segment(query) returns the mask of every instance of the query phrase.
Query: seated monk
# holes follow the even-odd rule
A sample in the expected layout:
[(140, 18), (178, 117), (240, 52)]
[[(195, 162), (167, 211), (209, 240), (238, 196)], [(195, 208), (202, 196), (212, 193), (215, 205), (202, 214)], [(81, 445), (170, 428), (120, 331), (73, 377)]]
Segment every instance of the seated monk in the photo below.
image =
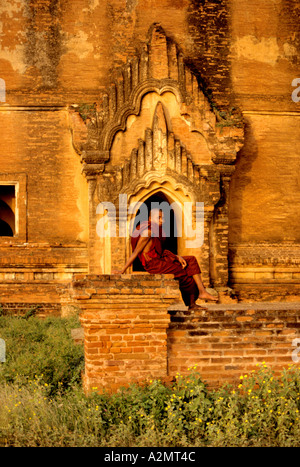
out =
[(163, 213), (160, 209), (156, 208), (151, 210), (148, 221), (143, 222), (132, 232), (131, 243), (133, 252), (124, 267), (121, 271), (114, 271), (122, 275), (138, 256), (145, 270), (151, 274), (174, 274), (174, 278), (179, 280), (179, 285), (182, 297), (185, 304), (192, 311), (203, 308), (195, 303), (198, 298), (208, 300), (217, 301), (218, 299), (207, 292), (202, 282), (200, 268), (196, 258), (193, 256), (182, 256), (176, 255), (170, 251), (163, 248), (163, 246), (166, 236), (162, 228), (164, 220)]

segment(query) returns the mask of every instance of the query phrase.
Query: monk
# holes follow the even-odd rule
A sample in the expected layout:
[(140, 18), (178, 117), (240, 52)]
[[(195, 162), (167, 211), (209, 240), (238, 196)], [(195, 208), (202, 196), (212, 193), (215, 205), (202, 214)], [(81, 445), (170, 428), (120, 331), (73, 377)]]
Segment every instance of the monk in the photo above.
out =
[(163, 246), (166, 236), (162, 228), (164, 221), (164, 215), (161, 209), (156, 208), (151, 210), (148, 221), (142, 221), (132, 234), (131, 243), (133, 252), (121, 271), (114, 271), (122, 275), (138, 256), (145, 270), (151, 274), (174, 274), (174, 278), (178, 280), (181, 293), (185, 305), (192, 311), (203, 308), (195, 303), (198, 298), (206, 300), (217, 301), (218, 299), (207, 292), (202, 282), (199, 264), (194, 256), (183, 256), (176, 255), (170, 251), (163, 248)]

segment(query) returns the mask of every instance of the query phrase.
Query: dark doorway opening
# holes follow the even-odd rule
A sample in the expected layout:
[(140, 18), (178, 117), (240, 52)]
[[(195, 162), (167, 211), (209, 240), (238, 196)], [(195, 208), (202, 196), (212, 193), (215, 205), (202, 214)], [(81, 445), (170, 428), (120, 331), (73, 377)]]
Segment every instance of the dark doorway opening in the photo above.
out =
[[(169, 250), (176, 254), (177, 254), (177, 234), (175, 214), (173, 209), (171, 208), (169, 212), (169, 216), (165, 216), (166, 222), (169, 223), (165, 229), (167, 236), (166, 240), (164, 244), (164, 248)], [(159, 192), (154, 195), (150, 196), (144, 203), (147, 208), (147, 212), (150, 213), (151, 208), (158, 207), (162, 203), (168, 203), (169, 207), (170, 204), (166, 196), (161, 192)], [(138, 272), (145, 271), (138, 257), (133, 264), (133, 271)], [(140, 223), (140, 219), (139, 215), (141, 210), (138, 210), (133, 227), (133, 231)]]
[(4, 221), (0, 219), (0, 236), (6, 236), (13, 237), (13, 232), (10, 226)]
[(6, 236), (13, 237), (15, 232), (15, 189), (15, 185), (0, 185), (0, 236)]

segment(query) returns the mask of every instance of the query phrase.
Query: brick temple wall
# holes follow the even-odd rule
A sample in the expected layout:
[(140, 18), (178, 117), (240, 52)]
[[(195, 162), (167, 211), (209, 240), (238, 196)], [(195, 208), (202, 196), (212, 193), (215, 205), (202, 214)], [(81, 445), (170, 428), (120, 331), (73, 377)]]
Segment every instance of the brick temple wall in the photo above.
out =
[(197, 365), (197, 370), (210, 386), (218, 386), (224, 383), (238, 381), (240, 375), (244, 374), (256, 369), (256, 365), (263, 361), (277, 373), (290, 364), (293, 364), (292, 353), (295, 348), (294, 339), (300, 339), (300, 302), (295, 303), (252, 303), (217, 305), (209, 305), (206, 311), (197, 312), (192, 315), (187, 311), (169, 310), (171, 321), (167, 332), (168, 340), (168, 362), (170, 375), (187, 373), (187, 368)]
[(100, 275), (76, 276), (72, 286), (72, 297), (81, 310), (81, 323), (84, 330), (85, 365), (84, 384), (87, 391), (94, 387), (113, 390), (132, 381), (143, 382), (149, 377), (158, 378), (166, 378), (168, 374), (167, 345), (167, 330), (170, 320), (167, 309), (172, 303), (180, 301), (180, 295), (177, 282), (169, 275), (158, 275), (140, 274), (130, 275), (120, 276)]
[[(229, 112), (232, 106), (240, 108), (246, 125), (245, 144), (238, 157), (229, 193), (229, 240), (231, 255), (230, 281), (240, 289), (241, 280), (255, 288), (257, 271), (267, 280), (272, 273), (275, 286), (280, 280), (275, 269), (283, 246), (298, 251), (292, 274), (299, 274), (299, 134), (299, 103), (292, 100), (292, 81), (299, 76), (299, 2), (288, 0), (232, 0), (208, 1), (188, 0), (176, 1), (74, 0), (70, 2), (55, 0), (7, 0), (0, 10), (0, 74), (6, 85), (6, 102), (0, 102), (0, 170), (2, 181), (26, 175), (27, 208), (20, 221), (25, 226), (18, 248), (35, 263), (33, 245), (50, 247), (54, 246), (86, 245), (88, 241), (88, 203), (87, 182), (81, 174), (80, 158), (72, 145), (69, 108), (72, 104), (92, 104), (98, 100), (100, 91), (110, 85), (112, 72), (145, 45), (150, 25), (160, 23), (169, 38), (175, 41), (205, 90), (218, 110)], [(0, 266), (11, 256), (11, 242), (1, 238)], [(290, 274), (289, 253), (281, 259), (281, 272)], [(66, 269), (77, 264), (77, 259), (66, 262), (62, 248), (60, 266)], [(44, 262), (56, 273), (54, 258), (45, 251)], [(240, 249), (250, 246), (252, 251), (243, 258), (238, 258)], [(144, 123), (140, 122), (138, 139), (144, 136)], [(19, 264), (12, 264), (10, 273), (18, 273)], [(257, 246), (262, 252), (261, 256), (255, 253)], [(26, 272), (34, 274), (36, 270), (28, 268)], [(177, 123), (184, 128), (182, 118)], [(196, 150), (191, 157), (198, 157)]]
[(196, 365), (203, 379), (211, 387), (238, 381), (239, 376), (256, 368), (256, 364), (264, 361), (276, 372), (293, 363), (292, 353), (295, 348), (294, 339), (300, 338), (300, 303), (212, 304), (207, 306), (208, 309), (192, 314), (182, 305), (177, 282), (168, 275), (135, 274), (118, 276), (102, 275), (79, 276), (73, 283), (71, 290), (71, 297), (81, 310), (81, 322), (84, 330), (85, 364), (84, 386), (87, 391), (93, 388), (113, 390), (133, 382), (144, 382), (152, 378), (160, 378), (166, 381), (174, 379), (177, 373), (186, 374), (189, 368)]

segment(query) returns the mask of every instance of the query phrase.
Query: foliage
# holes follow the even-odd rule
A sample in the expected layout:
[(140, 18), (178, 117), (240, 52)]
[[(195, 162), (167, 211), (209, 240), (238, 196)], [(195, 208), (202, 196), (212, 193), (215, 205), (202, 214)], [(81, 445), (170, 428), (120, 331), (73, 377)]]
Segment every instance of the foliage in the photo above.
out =
[(82, 346), (76, 345), (71, 336), (71, 329), (80, 325), (77, 317), (65, 319), (50, 317), (44, 319), (36, 318), (31, 309), (22, 317), (0, 316), (0, 337), (4, 339), (6, 344), (6, 361), (0, 368), (0, 382), (14, 383), (18, 378), (18, 384), (24, 384), (34, 379), (36, 375), (42, 375), (43, 381), (48, 384), (49, 392), (53, 393), (60, 387), (66, 388), (81, 379), (81, 373), (84, 367), (84, 358)]
[(84, 121), (85, 121), (90, 118), (95, 118), (96, 116), (96, 105), (95, 103), (91, 104), (86, 103), (82, 103), (75, 107), (75, 111), (77, 111), (80, 115), (83, 120)]

